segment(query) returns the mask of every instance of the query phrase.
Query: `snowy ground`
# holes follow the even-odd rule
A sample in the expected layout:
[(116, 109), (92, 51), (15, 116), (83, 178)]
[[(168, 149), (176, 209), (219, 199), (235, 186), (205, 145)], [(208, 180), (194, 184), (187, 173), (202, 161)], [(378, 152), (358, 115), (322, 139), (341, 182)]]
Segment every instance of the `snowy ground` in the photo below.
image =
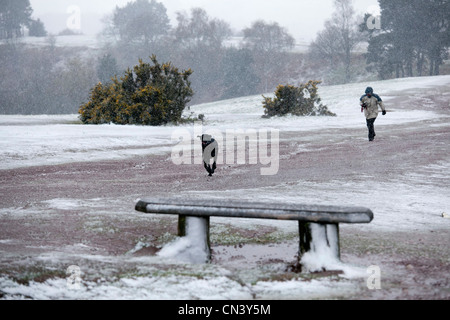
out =
[[(1, 115), (0, 120), (0, 169), (5, 169), (83, 161), (122, 159), (126, 157), (171, 151), (175, 143), (172, 139), (172, 134), (181, 128), (168, 126), (161, 128), (107, 125), (99, 126), (78, 126), (78, 115), (56, 116), (15, 116)], [(365, 89), (364, 83), (342, 86), (322, 87), (320, 94), (323, 101), (339, 117), (309, 117), (303, 118), (287, 117), (268, 120), (263, 118), (262, 96), (253, 96), (191, 107), (191, 111), (197, 114), (206, 114), (207, 123), (202, 129), (206, 131), (211, 130), (224, 132), (228, 129), (257, 129), (272, 128), (301, 133), (304, 137), (309, 131), (332, 129), (361, 128), (362, 119), (359, 111), (359, 98)], [(431, 120), (441, 116), (425, 106), (434, 104), (425, 97), (431, 88), (442, 85), (449, 91), (450, 76), (416, 79), (402, 79), (373, 83), (378, 92), (384, 93), (383, 98), (387, 105), (394, 112), (378, 123), (384, 126), (397, 126), (404, 123)], [(404, 112), (396, 111), (397, 105), (390, 105), (389, 101), (402, 95), (415, 97), (426, 107), (422, 110), (415, 109)], [(443, 95), (450, 99), (450, 92), (443, 92)], [(193, 135), (195, 129), (187, 127)]]
[[(101, 37), (90, 35), (69, 35), (67, 36), (55, 36), (53, 40), (55, 41), (54, 45), (58, 47), (70, 48), (73, 47), (95, 49), (101, 49), (104, 44)], [(17, 41), (31, 47), (40, 47), (47, 46), (51, 43), (48, 37), (26, 37), (15, 40)], [(6, 43), (6, 40), (0, 40), (0, 44)]]
[[(206, 115), (204, 126), (165, 127), (159, 128), (114, 125), (84, 126), (77, 123), (77, 116), (0, 116), (0, 222), (0, 298), (9, 299), (355, 299), (412, 299), (450, 299), (448, 272), (450, 268), (450, 218), (450, 188), (448, 184), (450, 169), (450, 76), (384, 81), (370, 84), (384, 98), (389, 114), (377, 120), (377, 142), (368, 144), (364, 118), (359, 111), (358, 99), (368, 84), (322, 87), (320, 93), (323, 101), (338, 117), (262, 119), (262, 96), (248, 97), (195, 106), (190, 111)], [(294, 262), (297, 249), (297, 225), (289, 222), (213, 219), (211, 232), (214, 254), (213, 263), (206, 265), (191, 264), (154, 253), (175, 242), (176, 218), (142, 215), (134, 212), (134, 201), (149, 194), (178, 195), (195, 198), (255, 200), (366, 206), (374, 211), (375, 219), (370, 225), (341, 227), (342, 263), (327, 264), (328, 273), (296, 273), (289, 269)], [(276, 176), (260, 177), (260, 165), (223, 164), (214, 180), (205, 177), (198, 165), (174, 167), (170, 158), (177, 132), (189, 132), (193, 137), (200, 131), (218, 133), (241, 129), (263, 130), (269, 128), (280, 130), (280, 171)], [(381, 269), (381, 290), (368, 290), (367, 282), (373, 264)], [(73, 265), (78, 267), (81, 284), (74, 286), (66, 270)]]

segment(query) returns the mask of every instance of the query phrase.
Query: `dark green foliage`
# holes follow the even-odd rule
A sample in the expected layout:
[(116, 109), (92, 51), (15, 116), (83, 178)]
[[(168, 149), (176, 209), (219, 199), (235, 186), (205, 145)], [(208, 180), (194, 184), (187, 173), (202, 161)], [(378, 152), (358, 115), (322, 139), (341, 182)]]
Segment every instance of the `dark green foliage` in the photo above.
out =
[(182, 114), (193, 93), (188, 78), (192, 73), (191, 69), (180, 73), (171, 63), (159, 64), (155, 56), (151, 57), (152, 64), (145, 63), (140, 59), (138, 65), (132, 70), (128, 69), (120, 79), (114, 78), (111, 84), (105, 85), (101, 83), (97, 84), (92, 91), (90, 101), (79, 108), (80, 118), (84, 124), (96, 124), (111, 123), (120, 124), (163, 125), (169, 123), (177, 123), (181, 121)]
[(29, 36), (34, 37), (45, 37), (47, 36), (47, 32), (45, 28), (44, 23), (39, 19), (35, 20), (32, 20), (29, 25)]
[(247, 49), (241, 49), (229, 48), (225, 53), (222, 63), (223, 67), (223, 84), (224, 92), (220, 99), (229, 99), (239, 97), (252, 95), (257, 93), (257, 87), (259, 83), (259, 79), (253, 69), (254, 60), (251, 51)]
[(270, 98), (264, 97), (264, 102), (263, 103), (266, 117), (283, 116), (290, 114), (297, 116), (336, 116), (335, 114), (329, 111), (327, 107), (322, 104), (318, 93), (318, 89), (317, 85), (321, 83), (320, 81), (310, 81), (306, 84), (302, 84), (298, 87), (287, 85), (285, 86), (279, 85), (275, 93), (275, 98)]
[(450, 7), (450, 1), (446, 0), (379, 0), (381, 11), (381, 30), (367, 30), (365, 23), (360, 26), (360, 30), (368, 32), (369, 42), (367, 61), (370, 69), (376, 70), (381, 78), (400, 77), (422, 76), (428, 71), (428, 75), (439, 75), (441, 66), (448, 57), (448, 50), (450, 46), (450, 21), (449, 17)]
[(0, 0), (0, 39), (10, 39), (24, 36), (22, 31), (24, 26), (28, 26), (31, 20), (32, 9), (29, 0)]
[(113, 77), (117, 76), (118, 72), (118, 67), (116, 59), (110, 54), (105, 54), (103, 57), (99, 58), (98, 62), (97, 71), (97, 75), (101, 83), (106, 84), (110, 82), (111, 82)]

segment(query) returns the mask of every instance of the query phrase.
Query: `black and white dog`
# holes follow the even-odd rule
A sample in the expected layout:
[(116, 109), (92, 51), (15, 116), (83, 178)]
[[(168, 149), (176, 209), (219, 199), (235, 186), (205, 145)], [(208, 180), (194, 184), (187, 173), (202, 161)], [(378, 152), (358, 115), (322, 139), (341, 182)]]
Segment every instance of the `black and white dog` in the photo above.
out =
[[(205, 168), (209, 174), (209, 176), (212, 176), (217, 168), (218, 148), (218, 144), (216, 140), (211, 137), (213, 136), (204, 134), (205, 135), (199, 136), (200, 137), (202, 142), (203, 158), (203, 163)], [(215, 160), (214, 161), (212, 165), (211, 164), (211, 159)]]

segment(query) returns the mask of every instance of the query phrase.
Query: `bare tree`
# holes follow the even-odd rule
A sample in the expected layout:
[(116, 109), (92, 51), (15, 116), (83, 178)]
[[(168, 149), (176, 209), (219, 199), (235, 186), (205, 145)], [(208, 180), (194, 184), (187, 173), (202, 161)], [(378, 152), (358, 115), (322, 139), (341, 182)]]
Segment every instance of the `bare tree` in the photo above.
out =
[(244, 47), (252, 52), (259, 77), (262, 85), (261, 90), (267, 92), (280, 83), (281, 79), (284, 78), (286, 69), (286, 53), (294, 47), (295, 43), (295, 39), (290, 35), (286, 29), (282, 27), (277, 23), (267, 23), (261, 20), (252, 23), (252, 26), (243, 30), (244, 34)]
[(344, 77), (346, 82), (351, 81), (351, 75), (352, 53), (359, 42), (361, 42), (361, 37), (358, 31), (358, 24), (355, 17), (355, 12), (352, 4), (352, 0), (334, 0), (335, 11), (331, 20), (326, 21), (325, 25), (325, 29), (318, 34), (316, 40), (312, 43), (310, 53), (314, 56), (329, 61), (331, 67), (336, 67), (339, 63), (344, 66), (345, 73)]
[(224, 49), (224, 42), (231, 34), (231, 27), (224, 21), (210, 17), (204, 9), (200, 8), (194, 8), (188, 13), (178, 13), (177, 18), (177, 25), (173, 32), (174, 46), (175, 50), (172, 53), (172, 61), (178, 65), (187, 68), (191, 68), (194, 72), (191, 79), (193, 87), (196, 93), (194, 103), (214, 100), (222, 95), (222, 91), (221, 80), (223, 76), (221, 66)]
[(112, 20), (113, 25), (117, 30), (122, 41), (128, 42), (133, 41), (142, 42), (148, 46), (156, 43), (158, 39), (167, 34), (170, 29), (170, 21), (167, 15), (167, 11), (164, 5), (154, 0), (137, 0), (134, 2), (130, 2), (123, 8), (116, 7)]
[(178, 44), (183, 47), (188, 48), (196, 47), (194, 48), (205, 46), (211, 48), (220, 48), (225, 40), (231, 35), (231, 29), (228, 23), (222, 20), (210, 18), (205, 10), (201, 8), (192, 8), (190, 16), (181, 13), (177, 13), (177, 20), (178, 24), (174, 31), (175, 37)]
[(252, 50), (267, 52), (281, 52), (286, 51), (293, 48), (295, 44), (294, 38), (288, 33), (286, 29), (282, 27), (277, 23), (269, 24), (261, 20), (252, 23), (254, 24), (249, 28), (244, 29), (244, 41), (246, 47)]

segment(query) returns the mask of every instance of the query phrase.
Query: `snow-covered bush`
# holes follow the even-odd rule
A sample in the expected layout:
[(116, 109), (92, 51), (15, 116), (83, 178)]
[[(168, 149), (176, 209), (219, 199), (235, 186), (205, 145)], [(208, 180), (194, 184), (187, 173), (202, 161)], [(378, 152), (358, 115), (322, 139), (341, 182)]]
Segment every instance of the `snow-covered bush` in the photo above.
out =
[(162, 125), (169, 123), (177, 123), (181, 121), (182, 113), (193, 94), (188, 77), (193, 73), (189, 70), (181, 72), (169, 62), (162, 65), (158, 63), (155, 55), (151, 57), (152, 64), (146, 63), (139, 59), (139, 65), (135, 66), (133, 70), (128, 69), (120, 80), (116, 77), (108, 84), (99, 83), (91, 91), (90, 101), (79, 108), (80, 120), (85, 124), (97, 124), (112, 123), (119, 124)]
[(318, 81), (309, 81), (308, 83), (302, 84), (298, 87), (287, 85), (278, 85), (274, 98), (270, 98), (264, 97), (263, 105), (265, 110), (265, 117), (282, 116), (290, 114), (297, 116), (336, 116), (335, 114), (328, 110), (327, 106), (323, 105), (318, 94), (318, 85), (322, 82)]

